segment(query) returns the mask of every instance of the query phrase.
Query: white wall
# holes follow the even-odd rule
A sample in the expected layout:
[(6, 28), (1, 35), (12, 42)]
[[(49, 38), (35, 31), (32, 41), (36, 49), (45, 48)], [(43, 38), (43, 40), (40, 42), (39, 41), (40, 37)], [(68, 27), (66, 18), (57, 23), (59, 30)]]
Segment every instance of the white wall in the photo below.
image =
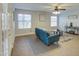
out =
[[(15, 30), (16, 36), (23, 34), (34, 33), (36, 27), (38, 27), (41, 28), (39, 27), (44, 28), (48, 31), (54, 30), (56, 27), (51, 28), (50, 25), (50, 18), (51, 14), (47, 12), (39, 11), (31, 11), (18, 9), (15, 9), (15, 24), (16, 24), (15, 28), (16, 32)], [(30, 29), (18, 29), (18, 28), (17, 24), (18, 26), (17, 19), (17, 15), (18, 13), (22, 13), (31, 14), (32, 16), (32, 28)], [(44, 21), (40, 21), (39, 16), (41, 13), (42, 15), (45, 19)]]
[(0, 2), (0, 55), (1, 57), (3, 52), (2, 49), (2, 4)]
[(59, 28), (64, 31), (65, 29), (66, 24), (67, 16), (59, 16)]
[(8, 14), (9, 12), (8, 21), (8, 28), (9, 26), (8, 35), (8, 44), (9, 48), (8, 51), (9, 55), (11, 55), (12, 49), (14, 45), (15, 35), (15, 28), (14, 23), (15, 25), (13, 15), (13, 5), (9, 3), (8, 6)]
[(10, 4), (6, 3), (6, 5), (4, 2), (3, 7), (3, 14), (4, 12), (3, 19), (5, 21), (1, 22), (5, 25), (1, 27), (3, 27), (3, 49), (4, 47), (3, 51), (4, 49), (4, 54), (2, 55), (7, 56), (9, 55), (10, 57), (14, 43), (14, 38), (15, 40), (14, 34), (15, 30), (14, 32), (14, 27), (13, 14), (13, 9), (12, 4), (8, 3)]

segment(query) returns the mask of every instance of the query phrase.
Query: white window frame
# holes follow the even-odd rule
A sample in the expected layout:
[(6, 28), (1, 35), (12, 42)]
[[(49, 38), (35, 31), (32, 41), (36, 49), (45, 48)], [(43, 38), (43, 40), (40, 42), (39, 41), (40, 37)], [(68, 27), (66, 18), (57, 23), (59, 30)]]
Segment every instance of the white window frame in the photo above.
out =
[[(57, 16), (51, 16), (50, 25), (52, 27), (56, 27), (57, 25)], [(52, 18), (53, 18), (53, 19), (52, 20)], [(54, 21), (54, 19), (55, 19), (55, 20)], [(53, 24), (52, 25), (52, 23), (53, 23)]]
[[(30, 14), (21, 14), (17, 14), (18, 20), (18, 29), (27, 29), (31, 28), (31, 21), (32, 15)], [(30, 16), (30, 20), (25, 20), (25, 19), (25, 15), (28, 15), (26, 17), (29, 16)], [(30, 24), (29, 27), (25, 26), (28, 25), (28, 23), (26, 23), (26, 21), (29, 21), (29, 24)], [(20, 21), (19, 19), (19, 15), (23, 17), (22, 18)], [(22, 25), (19, 24), (23, 23), (22, 24)], [(21, 26), (21, 27), (20, 28), (20, 26)], [(26, 24), (26, 25), (25, 25), (25, 24)]]

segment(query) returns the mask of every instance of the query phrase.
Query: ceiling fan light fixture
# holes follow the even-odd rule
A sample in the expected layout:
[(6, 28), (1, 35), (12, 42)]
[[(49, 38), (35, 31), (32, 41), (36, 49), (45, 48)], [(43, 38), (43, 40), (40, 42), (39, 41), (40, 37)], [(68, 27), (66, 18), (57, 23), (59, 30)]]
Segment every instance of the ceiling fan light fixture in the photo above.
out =
[(51, 12), (56, 15), (61, 13), (59, 12), (61, 11), (53, 11), (55, 12)]

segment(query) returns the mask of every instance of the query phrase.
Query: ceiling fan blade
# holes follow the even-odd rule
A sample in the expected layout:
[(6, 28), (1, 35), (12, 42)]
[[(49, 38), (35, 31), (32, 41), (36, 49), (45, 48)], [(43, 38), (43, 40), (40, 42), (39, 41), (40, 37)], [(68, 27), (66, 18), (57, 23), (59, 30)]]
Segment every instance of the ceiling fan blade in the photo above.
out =
[(60, 10), (67, 10), (65, 9), (57, 9)]

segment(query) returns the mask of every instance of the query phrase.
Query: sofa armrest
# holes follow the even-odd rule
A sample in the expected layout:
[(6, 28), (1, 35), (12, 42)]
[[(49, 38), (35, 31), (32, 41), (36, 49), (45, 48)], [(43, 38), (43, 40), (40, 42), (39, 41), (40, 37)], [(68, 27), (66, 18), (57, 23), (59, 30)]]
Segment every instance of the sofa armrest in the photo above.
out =
[(49, 42), (52, 41), (58, 41), (59, 39), (59, 35), (50, 35), (52, 36), (48, 36), (48, 40)]
[(50, 39), (54, 38), (54, 35), (50, 35), (52, 36), (48, 36), (48, 39)]

